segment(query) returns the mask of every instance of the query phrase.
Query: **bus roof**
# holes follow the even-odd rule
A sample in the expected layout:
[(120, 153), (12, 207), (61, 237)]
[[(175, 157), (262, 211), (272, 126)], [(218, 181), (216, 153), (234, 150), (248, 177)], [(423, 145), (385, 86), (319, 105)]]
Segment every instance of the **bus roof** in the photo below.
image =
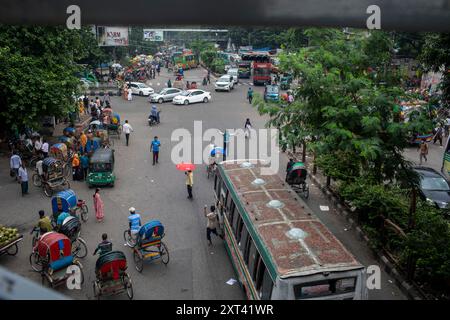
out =
[[(268, 165), (258, 160), (253, 162), (251, 167), (242, 166), (245, 160), (233, 160), (223, 162), (218, 166), (236, 205), (241, 212), (245, 223), (263, 259), (272, 261), (273, 269), (266, 264), (274, 279), (277, 275), (281, 278), (285, 278), (331, 271), (342, 271), (364, 268), (342, 244), (313, 213), (294, 191), (277, 174), (267, 175), (261, 175), (261, 168)], [(264, 179), (264, 185), (252, 184), (257, 179)], [(269, 202), (278, 206), (277, 200), (281, 202), (281, 208), (270, 207)], [(300, 233), (300, 237), (296, 236)]]

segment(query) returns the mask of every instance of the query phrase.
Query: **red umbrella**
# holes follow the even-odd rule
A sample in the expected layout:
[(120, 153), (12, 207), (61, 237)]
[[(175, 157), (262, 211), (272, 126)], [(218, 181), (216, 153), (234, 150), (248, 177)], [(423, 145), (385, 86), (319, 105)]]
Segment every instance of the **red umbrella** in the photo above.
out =
[(196, 167), (194, 164), (190, 163), (181, 163), (176, 165), (177, 170), (184, 171), (193, 171), (197, 168)]

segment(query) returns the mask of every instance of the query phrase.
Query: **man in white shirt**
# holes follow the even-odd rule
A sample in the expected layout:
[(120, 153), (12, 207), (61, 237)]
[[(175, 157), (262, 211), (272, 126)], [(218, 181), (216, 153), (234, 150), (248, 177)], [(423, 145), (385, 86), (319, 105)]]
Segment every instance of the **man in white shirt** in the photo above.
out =
[(22, 163), (20, 156), (18, 155), (16, 151), (13, 151), (13, 154), (10, 159), (10, 168), (13, 172), (14, 171), (16, 179), (17, 179), (19, 170), (19, 168)]
[(45, 159), (46, 157), (47, 159), (49, 150), (49, 145), (47, 141), (46, 140), (45, 138), (43, 141), (42, 147), (41, 149)]
[(28, 175), (27, 170), (24, 164), (22, 163), (21, 163), (18, 174), (19, 180), (20, 185), (21, 183), (22, 196), (24, 196), (26, 194), (28, 194)]
[(130, 145), (129, 144), (129, 139), (130, 133), (134, 131), (132, 127), (128, 122), (128, 120), (125, 120), (125, 124), (123, 126), (123, 132), (125, 133), (126, 141), (126, 146)]
[(42, 147), (42, 143), (40, 137), (37, 137), (35, 138), (34, 147), (36, 154), (39, 154), (41, 151)]

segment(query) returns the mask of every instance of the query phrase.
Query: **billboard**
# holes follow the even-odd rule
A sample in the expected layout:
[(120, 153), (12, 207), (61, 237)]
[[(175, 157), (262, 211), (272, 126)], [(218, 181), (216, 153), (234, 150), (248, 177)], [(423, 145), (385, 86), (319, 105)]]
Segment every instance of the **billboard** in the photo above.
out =
[(98, 32), (99, 46), (128, 46), (128, 27), (98, 27)]
[(151, 41), (163, 41), (164, 37), (164, 31), (162, 30), (149, 29), (145, 29), (143, 30), (144, 34), (144, 40)]

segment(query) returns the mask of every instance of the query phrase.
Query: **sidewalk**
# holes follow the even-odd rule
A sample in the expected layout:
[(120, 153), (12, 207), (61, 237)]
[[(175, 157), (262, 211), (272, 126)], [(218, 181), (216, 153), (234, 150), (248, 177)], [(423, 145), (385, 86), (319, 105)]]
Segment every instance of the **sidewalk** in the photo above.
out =
[[(63, 135), (63, 131), (65, 128), (70, 126), (70, 125), (69, 121), (68, 123), (60, 122), (55, 127), (52, 137), (48, 138), (50, 143), (54, 143), (58, 142), (58, 137), (59, 137)], [(88, 126), (91, 121), (92, 117), (89, 115), (84, 114), (80, 116), (80, 121), (75, 122), (75, 129), (80, 124), (83, 130), (88, 127)]]

